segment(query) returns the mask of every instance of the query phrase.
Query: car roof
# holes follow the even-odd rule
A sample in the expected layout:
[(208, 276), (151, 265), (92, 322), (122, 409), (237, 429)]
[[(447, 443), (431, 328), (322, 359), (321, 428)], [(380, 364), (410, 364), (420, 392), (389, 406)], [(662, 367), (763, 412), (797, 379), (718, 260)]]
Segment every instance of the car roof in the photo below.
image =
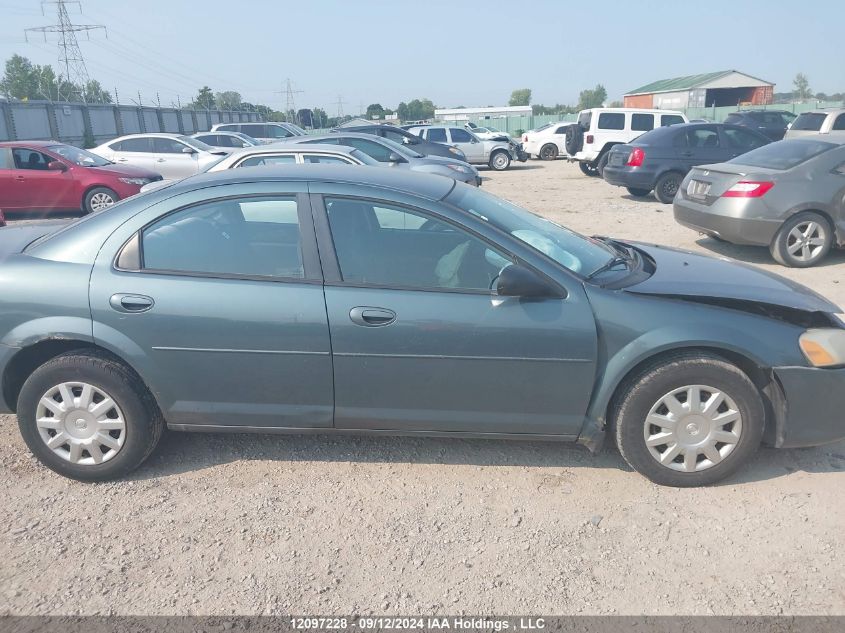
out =
[(179, 139), (187, 136), (179, 133), (153, 132), (148, 133), (139, 133), (126, 135), (109, 140), (104, 143), (109, 144), (116, 141), (134, 138), (150, 138), (154, 137), (161, 138), (168, 138)]
[(331, 132), (327, 134), (301, 136), (292, 138), (284, 139), (283, 143), (299, 143), (303, 139), (315, 140), (320, 139), (331, 140), (336, 139), (339, 134), (353, 138), (358, 138), (370, 140), (374, 140), (383, 142), (385, 139), (376, 135), (362, 132), (343, 132), (342, 130), (338, 130), (338, 132)]
[(348, 154), (356, 150), (355, 148), (336, 144), (319, 144), (289, 143), (281, 142), (271, 144), (242, 148), (238, 148), (229, 154), (232, 156), (244, 154), (269, 154), (281, 152), (326, 152)]
[(0, 147), (20, 146), (37, 147), (41, 147), (41, 148), (59, 145), (67, 145), (64, 142), (55, 140), (22, 140), (18, 141), (4, 141), (0, 142)]
[(218, 172), (202, 173), (175, 183), (167, 188), (173, 194), (200, 189), (210, 185), (232, 184), (248, 182), (264, 182), (281, 181), (346, 183), (350, 184), (379, 187), (434, 200), (439, 200), (446, 196), (455, 186), (455, 181), (447, 177), (408, 170), (386, 169), (367, 166), (310, 164), (306, 165), (283, 165), (251, 167), (247, 169), (231, 169)]
[(799, 114), (815, 114), (834, 115), (838, 114), (845, 113), (845, 108), (819, 108), (821, 109), (809, 110)]

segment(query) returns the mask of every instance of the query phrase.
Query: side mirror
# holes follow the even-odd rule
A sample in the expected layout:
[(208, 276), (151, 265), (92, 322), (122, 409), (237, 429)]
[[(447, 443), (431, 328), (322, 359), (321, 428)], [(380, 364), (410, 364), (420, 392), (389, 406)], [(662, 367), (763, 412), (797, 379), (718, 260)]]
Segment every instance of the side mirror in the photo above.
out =
[(402, 144), (409, 145), (407, 144), (411, 144), (412, 140), (408, 137), (403, 137), (402, 140)]
[(395, 163), (397, 163), (402, 162), (402, 158), (397, 154), (395, 152), (391, 152), (388, 157), (388, 162)]
[(50, 161), (47, 166), (48, 170), (65, 172), (69, 169), (65, 164), (59, 161)]
[(539, 298), (563, 298), (565, 293), (540, 276), (532, 270), (517, 264), (510, 264), (501, 271), (497, 280), (496, 289), (496, 295), (503, 297)]
[(197, 153), (197, 150), (191, 147), (187, 146), (182, 149), (182, 153), (187, 154), (193, 154)]

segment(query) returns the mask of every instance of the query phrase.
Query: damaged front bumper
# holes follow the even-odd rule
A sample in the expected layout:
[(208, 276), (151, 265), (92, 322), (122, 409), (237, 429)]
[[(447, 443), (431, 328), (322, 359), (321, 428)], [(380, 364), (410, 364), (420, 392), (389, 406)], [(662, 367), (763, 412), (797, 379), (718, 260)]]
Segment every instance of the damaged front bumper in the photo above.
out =
[(776, 448), (789, 448), (815, 446), (845, 439), (845, 369), (832, 369), (801, 367), (775, 367), (772, 371), (783, 397), (781, 402), (775, 403), (775, 420), (774, 437), (768, 438)]

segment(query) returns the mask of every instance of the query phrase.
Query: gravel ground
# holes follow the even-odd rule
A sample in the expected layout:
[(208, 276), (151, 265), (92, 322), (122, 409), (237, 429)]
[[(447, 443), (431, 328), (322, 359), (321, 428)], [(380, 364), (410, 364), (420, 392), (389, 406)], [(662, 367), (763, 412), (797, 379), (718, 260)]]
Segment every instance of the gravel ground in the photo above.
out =
[[(764, 449), (750, 466), (720, 486), (695, 490), (657, 487), (630, 470), (613, 449), (594, 456), (579, 448), (553, 443), (437, 439), (167, 434), (153, 457), (127, 481), (95, 485), (70, 482), (37, 465), (20, 439), (14, 416), (0, 416), (0, 475), (5, 483), (0, 503), (0, 614), (216, 614), (331, 613), (764, 614), (845, 614), (845, 442), (813, 449), (778, 451)], [(836, 253), (820, 268), (798, 271), (774, 267), (765, 250), (725, 246), (675, 225), (669, 205), (628, 198), (624, 191), (585, 177), (572, 164), (531, 162), (504, 173), (489, 174), (483, 187), (583, 232), (660, 242), (735, 257), (790, 276), (845, 306), (845, 253)]]

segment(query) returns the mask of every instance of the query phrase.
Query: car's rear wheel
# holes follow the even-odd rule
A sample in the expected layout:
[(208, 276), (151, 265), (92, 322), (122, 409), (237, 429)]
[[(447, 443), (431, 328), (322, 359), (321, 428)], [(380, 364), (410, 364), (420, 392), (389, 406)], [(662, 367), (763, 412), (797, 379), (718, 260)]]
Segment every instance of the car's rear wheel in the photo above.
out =
[(511, 159), (508, 153), (503, 150), (497, 150), (490, 156), (489, 167), (497, 171), (505, 171), (510, 165)]
[(552, 143), (548, 143), (542, 147), (540, 151), (539, 156), (541, 160), (555, 160), (558, 156), (558, 149), (556, 145)]
[(579, 167), (583, 174), (592, 177), (596, 177), (599, 175), (594, 163), (581, 161), (579, 163)]
[(111, 206), (120, 200), (118, 196), (112, 189), (104, 187), (96, 187), (87, 192), (83, 201), (82, 210), (85, 214), (102, 210)]
[(618, 447), (625, 460), (637, 471), (657, 484), (681, 487), (708, 485), (727, 477), (749, 461), (761, 442), (764, 424), (764, 409), (759, 392), (747, 375), (735, 365), (717, 356), (693, 353), (679, 353), (648, 365), (621, 386), (611, 410), (611, 418)]
[(802, 268), (814, 266), (826, 256), (833, 244), (833, 232), (827, 219), (823, 216), (814, 212), (804, 212), (796, 215), (785, 222), (776, 235), (770, 247), (770, 251), (774, 259), (779, 263), (785, 266)]
[(654, 190), (656, 198), (662, 203), (667, 204), (672, 203), (674, 198), (678, 191), (683, 180), (683, 175), (677, 172), (668, 172), (660, 177), (657, 182)]
[(608, 163), (609, 159), (609, 152), (605, 152), (599, 159), (597, 163), (596, 168), (599, 176), (603, 178), (603, 173), (605, 168)]
[(19, 395), (17, 410), (19, 428), (26, 443), (32, 452), (45, 466), (66, 477), (83, 481), (102, 481), (121, 477), (132, 471), (146, 459), (158, 443), (164, 427), (164, 422), (156, 404), (135, 373), (110, 357), (86, 350), (78, 350), (52, 359), (34, 371), (25, 382)]
[(630, 195), (637, 197), (644, 197), (648, 196), (651, 191), (650, 189), (635, 188), (631, 187), (626, 187), (626, 189)]

